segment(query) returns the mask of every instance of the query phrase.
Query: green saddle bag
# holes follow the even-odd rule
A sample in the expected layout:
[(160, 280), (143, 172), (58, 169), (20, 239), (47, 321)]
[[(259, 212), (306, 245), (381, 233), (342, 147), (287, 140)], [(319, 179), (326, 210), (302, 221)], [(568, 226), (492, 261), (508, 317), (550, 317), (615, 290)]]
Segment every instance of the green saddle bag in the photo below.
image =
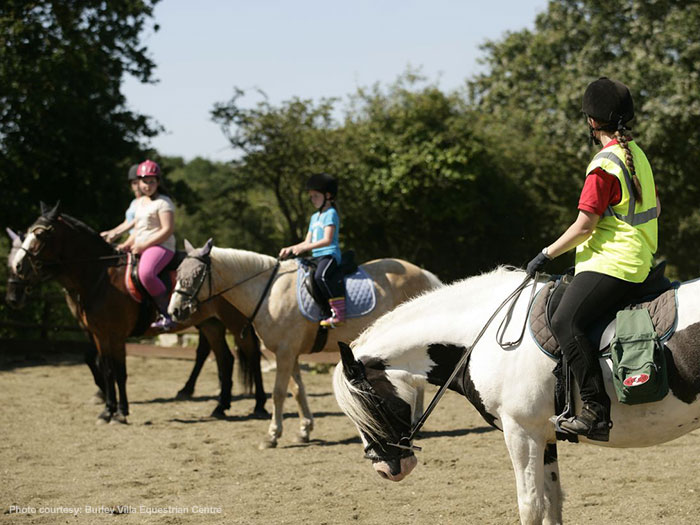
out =
[(649, 313), (646, 309), (618, 311), (616, 319), (616, 334), (611, 345), (611, 355), (613, 366), (613, 383), (619, 402), (631, 405), (658, 401), (664, 398), (668, 392), (668, 376), (663, 347), (655, 331)]

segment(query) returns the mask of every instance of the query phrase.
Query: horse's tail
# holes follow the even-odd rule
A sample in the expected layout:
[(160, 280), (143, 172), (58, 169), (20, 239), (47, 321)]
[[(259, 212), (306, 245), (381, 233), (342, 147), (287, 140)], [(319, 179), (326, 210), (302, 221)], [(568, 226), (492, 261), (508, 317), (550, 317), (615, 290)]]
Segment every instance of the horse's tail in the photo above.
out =
[(255, 377), (260, 374), (260, 363), (262, 355), (261, 350), (260, 341), (252, 325), (247, 332), (246, 336), (237, 340), (238, 345), (239, 369), (239, 380), (243, 386), (245, 394), (251, 394), (255, 385)]
[(422, 269), (422, 271), (428, 281), (430, 285), (429, 288), (431, 289), (438, 288), (443, 286), (443, 282), (434, 274), (426, 269)]

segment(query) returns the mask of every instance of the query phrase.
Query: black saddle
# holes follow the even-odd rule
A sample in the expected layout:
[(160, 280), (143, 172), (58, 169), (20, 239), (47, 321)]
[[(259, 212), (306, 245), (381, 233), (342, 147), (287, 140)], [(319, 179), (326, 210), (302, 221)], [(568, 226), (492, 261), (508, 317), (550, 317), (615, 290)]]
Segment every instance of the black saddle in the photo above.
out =
[[(619, 308), (604, 314), (589, 328), (587, 335), (590, 341), (598, 345), (606, 329), (615, 317), (618, 310), (622, 310), (632, 306), (650, 302), (675, 286), (665, 275), (666, 261), (663, 261), (652, 269), (643, 283), (637, 288), (627, 302)], [(546, 318), (547, 326), (551, 329), (551, 320), (562, 299), (564, 293), (573, 279), (573, 275), (565, 274), (560, 278), (558, 283), (550, 293), (546, 305)]]
[[(606, 333), (607, 328), (615, 318), (618, 310), (633, 308), (647, 308), (652, 318), (663, 319), (666, 323), (654, 322), (659, 338), (666, 330), (666, 326), (671, 326), (668, 330), (672, 331), (675, 324), (675, 296), (673, 292), (667, 293), (676, 286), (665, 275), (666, 262), (664, 261), (652, 269), (646, 280), (636, 289), (625, 305), (604, 314), (588, 330), (587, 337), (599, 348), (608, 346), (601, 343), (604, 336), (606, 344), (612, 334)], [(564, 431), (559, 426), (560, 420), (574, 415), (573, 376), (565, 358), (561, 358), (561, 351), (551, 331), (551, 319), (561, 301), (563, 294), (573, 278), (570, 273), (560, 277), (559, 283), (547, 283), (553, 288), (547, 297), (543, 312), (539, 316), (539, 326), (548, 330), (533, 331), (533, 335), (542, 349), (546, 349), (549, 355), (559, 358), (553, 372), (556, 379), (554, 396), (555, 404), (555, 413), (560, 415), (554, 420), (556, 439), (578, 443), (578, 436)], [(542, 326), (541, 318), (544, 317), (546, 326)], [(672, 315), (667, 315), (670, 310), (674, 310)], [(536, 316), (534, 304), (532, 314)], [(535, 327), (531, 319), (531, 328)], [(602, 348), (601, 355), (606, 351)]]
[[(304, 285), (310, 295), (322, 310), (324, 316), (330, 316), (332, 312), (328, 303), (328, 299), (319, 287), (314, 278), (314, 274), (317, 267), (316, 261), (311, 258), (299, 258), (300, 264), (307, 268), (308, 272), (305, 280)], [(343, 278), (356, 272), (358, 268), (355, 258), (355, 253), (352, 249), (341, 254), (340, 272)]]

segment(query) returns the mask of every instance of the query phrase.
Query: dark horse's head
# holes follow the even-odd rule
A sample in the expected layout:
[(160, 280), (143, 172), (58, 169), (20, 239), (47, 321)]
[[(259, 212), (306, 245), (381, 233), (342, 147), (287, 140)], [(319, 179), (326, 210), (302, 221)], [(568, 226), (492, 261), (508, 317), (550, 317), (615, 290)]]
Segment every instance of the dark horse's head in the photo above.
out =
[(355, 358), (351, 349), (347, 344), (339, 342), (341, 361), (336, 370), (334, 377), (334, 389), (339, 406), (350, 418), (358, 428), (364, 445), (365, 457), (371, 460), (374, 468), (383, 478), (394, 481), (400, 481), (409, 475), (418, 462), (410, 442), (412, 405), (401, 397), (386, 372), (386, 366), (377, 358), (365, 363)]
[(104, 241), (96, 232), (80, 221), (59, 212), (59, 202), (50, 211), (42, 202), (42, 212), (38, 219), (28, 228), (27, 233), (13, 257), (8, 261), (12, 272), (20, 279), (27, 281), (49, 279), (77, 261), (114, 253), (113, 248)]

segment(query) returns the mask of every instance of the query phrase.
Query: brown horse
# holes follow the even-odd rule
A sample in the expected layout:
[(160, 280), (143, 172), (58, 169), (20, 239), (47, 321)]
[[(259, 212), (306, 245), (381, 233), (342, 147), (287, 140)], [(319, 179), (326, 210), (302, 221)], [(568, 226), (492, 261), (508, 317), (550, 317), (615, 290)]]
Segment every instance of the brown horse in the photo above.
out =
[[(131, 297), (124, 285), (125, 267), (119, 263), (122, 257), (93, 230), (77, 219), (60, 213), (57, 206), (50, 211), (44, 211), (29, 229), (19, 250), (10, 262), (13, 272), (20, 278), (55, 279), (64, 287), (71, 310), (81, 326), (90, 334), (97, 347), (105, 388), (105, 410), (98, 416), (98, 421), (125, 422), (129, 412), (126, 390), (125, 340), (142, 326), (147, 327), (156, 315), (155, 307), (150, 306), (145, 309)], [(216, 408), (212, 415), (219, 417), (230, 407), (233, 358), (225, 339), (226, 328), (232, 331), (237, 343), (241, 365), (248, 385), (254, 381), (256, 402), (254, 416), (265, 416), (265, 396), (260, 369), (260, 348), (258, 339), (251, 329), (244, 339), (240, 334), (247, 321), (237, 310), (223, 300), (209, 302), (208, 306), (185, 323), (179, 324), (176, 331), (197, 324), (215, 354), (219, 371), (221, 390)], [(156, 334), (150, 329), (143, 333), (147, 336)], [(115, 382), (119, 393), (118, 400)]]
[[(224, 298), (242, 312), (254, 312), (259, 300), (263, 298), (254, 323), (257, 332), (267, 348), (276, 354), (276, 374), (273, 395), (273, 413), (266, 438), (260, 445), (261, 449), (275, 447), (282, 433), (283, 406), (291, 378), (294, 397), (299, 408), (300, 422), (299, 442), (308, 442), (314, 422), (302, 380), (298, 360), (299, 355), (311, 352), (318, 330), (318, 323), (307, 320), (299, 311), (296, 298), (297, 264), (293, 261), (281, 262), (276, 275), (277, 261), (273, 257), (249, 251), (213, 247), (210, 240), (203, 248), (194, 249), (186, 243), (188, 257), (178, 266), (178, 280), (168, 308), (174, 319), (186, 319), (194, 309), (198, 312), (212, 301)], [(372, 278), (376, 295), (376, 307), (365, 316), (348, 319), (343, 326), (330, 330), (324, 349), (336, 351), (338, 340), (352, 340), (381, 315), (410, 298), (442, 286), (440, 280), (430, 272), (408, 262), (397, 259), (376, 259), (360, 266)]]
[[(8, 277), (6, 285), (5, 303), (13, 309), (22, 309), (33, 286), (40, 284), (39, 278), (32, 271), (30, 276), (23, 278), (18, 277), (10, 264), (21, 247), (24, 235), (14, 232), (10, 227), (5, 229), (12, 243), (10, 252), (7, 258), (8, 266)], [(207, 339), (199, 328), (198, 330), (198, 341), (193, 368), (185, 384), (177, 393), (176, 399), (189, 399), (193, 397), (195, 385), (204, 363), (211, 352), (211, 347)], [(95, 401), (100, 403), (104, 402), (104, 380), (102, 372), (99, 368), (98, 353), (97, 348), (91, 335), (86, 331), (89, 343), (85, 351), (84, 360), (90, 370), (98, 390), (94, 397)], [(70, 312), (76, 311), (76, 306), (70, 295), (65, 294), (65, 299)], [(248, 388), (251, 380), (249, 377), (242, 377)], [(264, 410), (257, 415), (268, 416)], [(243, 320), (239, 317), (236, 321), (242, 324)]]

